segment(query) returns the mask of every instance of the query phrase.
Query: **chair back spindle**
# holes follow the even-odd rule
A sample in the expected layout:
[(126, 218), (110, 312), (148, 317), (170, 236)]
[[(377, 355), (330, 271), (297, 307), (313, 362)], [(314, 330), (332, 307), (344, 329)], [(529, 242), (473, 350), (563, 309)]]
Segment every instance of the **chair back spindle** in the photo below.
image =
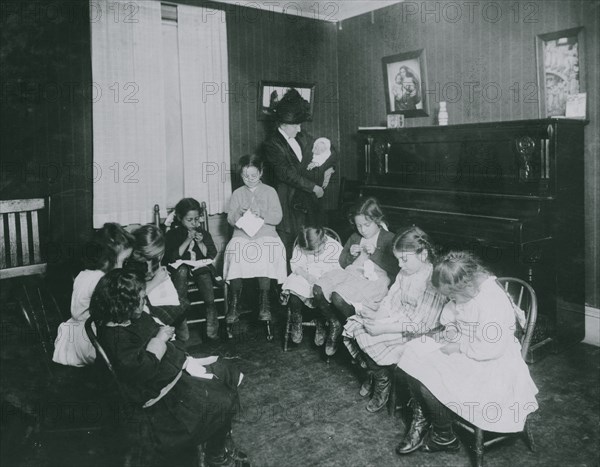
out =
[(0, 279), (37, 274), (43, 274), (46, 270), (46, 264), (42, 262), (42, 257), (40, 247), (40, 227), (39, 212), (46, 207), (45, 199), (41, 198), (31, 199), (1, 200), (0, 204)]
[(513, 305), (524, 311), (526, 322), (523, 328), (523, 333), (520, 338), (521, 346), (521, 353), (524, 360), (525, 360), (531, 343), (537, 319), (537, 297), (531, 285), (520, 279), (512, 277), (502, 277), (497, 279), (511, 300)]

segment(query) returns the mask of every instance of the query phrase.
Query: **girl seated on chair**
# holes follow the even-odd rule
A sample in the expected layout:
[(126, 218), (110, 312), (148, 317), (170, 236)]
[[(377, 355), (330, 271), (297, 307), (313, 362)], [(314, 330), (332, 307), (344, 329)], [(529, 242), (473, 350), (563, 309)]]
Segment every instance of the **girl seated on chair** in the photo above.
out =
[[(271, 279), (275, 279), (278, 283), (282, 284), (287, 277), (285, 248), (275, 229), (282, 219), (282, 208), (276, 191), (271, 187), (262, 183), (263, 167), (263, 160), (258, 155), (245, 155), (240, 158), (239, 163), (241, 177), (244, 185), (233, 192), (230, 201), (227, 220), (234, 230), (233, 235), (225, 250), (224, 267), (224, 277), (231, 287), (231, 298), (226, 319), (228, 324), (236, 323), (239, 319), (239, 300), (242, 288), (242, 280), (248, 278), (258, 278), (260, 293), (259, 321), (271, 321), (269, 295)], [(244, 216), (253, 224), (261, 227), (252, 235), (238, 226), (238, 222)]]
[(376, 312), (366, 308), (357, 310), (357, 314), (349, 318), (344, 328), (344, 341), (352, 356), (366, 368), (368, 375), (360, 390), (360, 395), (364, 397), (373, 394), (366, 408), (370, 412), (376, 412), (383, 408), (388, 400), (391, 386), (388, 366), (397, 364), (408, 341), (416, 334), (423, 334), (439, 326), (439, 316), (446, 299), (437, 292), (431, 283), (432, 264), (435, 259), (434, 249), (427, 234), (418, 227), (412, 227), (396, 235), (393, 242), (393, 254), (397, 259), (400, 269), (395, 281)]
[(355, 314), (355, 306), (376, 310), (388, 291), (388, 287), (398, 271), (398, 263), (392, 252), (393, 234), (387, 231), (384, 221), (384, 216), (375, 198), (368, 198), (359, 202), (349, 216), (359, 232), (351, 235), (344, 247), (339, 260), (342, 270), (330, 271), (317, 280), (313, 290), (317, 308), (322, 317), (317, 323), (317, 330), (315, 336), (315, 344), (320, 347), (325, 341), (324, 319), (330, 322), (325, 351), (328, 357), (336, 353), (342, 330), (340, 319), (345, 322), (347, 318)]
[(199, 359), (190, 357), (182, 350), (177, 341), (173, 341), (174, 328), (157, 324), (143, 309), (146, 302), (145, 286), (136, 273), (119, 269), (110, 272), (100, 280), (93, 294), (90, 305), (91, 316), (97, 326), (98, 339), (113, 366), (117, 376), (124, 386), (127, 395), (147, 411), (159, 452), (164, 455), (180, 449), (206, 444), (206, 459), (209, 466), (236, 465), (236, 461), (245, 460), (246, 456), (237, 450), (225, 447), (232, 420), (239, 407), (238, 386), (242, 378), (240, 371), (227, 361), (213, 357)]
[(89, 317), (89, 309), (91, 296), (99, 280), (106, 273), (114, 268), (121, 268), (124, 262), (131, 255), (134, 242), (134, 238), (117, 223), (106, 223), (102, 228), (95, 232), (91, 241), (86, 245), (84, 259), (84, 270), (78, 274), (74, 281), (71, 302), (71, 318), (59, 326), (53, 357), (53, 361), (60, 364), (79, 367), (95, 362), (96, 353), (85, 332), (84, 323)]
[(150, 314), (164, 325), (175, 326), (177, 339), (182, 342), (187, 342), (189, 338), (189, 332), (186, 317), (186, 313), (189, 307), (187, 296), (180, 295), (174, 285), (165, 267), (160, 265), (165, 253), (165, 238), (159, 227), (151, 224), (141, 226), (132, 233), (135, 240), (134, 249), (130, 258), (125, 263), (124, 268), (139, 273), (145, 282)]
[(538, 408), (535, 396), (538, 391), (530, 376), (528, 368), (521, 355), (521, 345), (515, 337), (516, 315), (520, 325), (524, 325), (524, 313), (514, 306), (508, 295), (498, 284), (495, 277), (485, 269), (473, 255), (467, 252), (449, 252), (435, 267), (432, 274), (432, 282), (439, 292), (450, 299), (443, 309), (440, 320), (445, 329), (439, 336), (438, 342), (428, 338), (415, 339), (408, 343), (398, 365), (408, 376), (409, 386), (414, 400), (412, 424), (395, 451), (402, 456), (418, 449), (429, 452), (459, 450), (459, 443), (452, 429), (452, 411), (470, 423), (484, 430), (503, 433), (522, 431), (527, 415)]
[(316, 281), (324, 274), (330, 271), (340, 269), (339, 258), (343, 247), (338, 241), (326, 235), (325, 229), (321, 227), (303, 227), (298, 235), (290, 263), (291, 273), (282, 286), (282, 292), (284, 296), (289, 294), (288, 302), (291, 312), (291, 336), (294, 343), (299, 344), (302, 340), (302, 310), (305, 305), (314, 309), (313, 298), (313, 287)]
[[(217, 249), (209, 232), (203, 228), (201, 222), (202, 208), (199, 202), (192, 198), (184, 198), (177, 203), (174, 210), (174, 222), (166, 236), (166, 261), (170, 264), (178, 260), (214, 260), (217, 255)], [(178, 268), (172, 271), (172, 279), (180, 297), (188, 299), (188, 279), (193, 279), (206, 306), (207, 337), (212, 340), (218, 339), (218, 317), (213, 288), (213, 278), (216, 282), (223, 281), (212, 264), (208, 266), (195, 269), (187, 264), (181, 264)]]

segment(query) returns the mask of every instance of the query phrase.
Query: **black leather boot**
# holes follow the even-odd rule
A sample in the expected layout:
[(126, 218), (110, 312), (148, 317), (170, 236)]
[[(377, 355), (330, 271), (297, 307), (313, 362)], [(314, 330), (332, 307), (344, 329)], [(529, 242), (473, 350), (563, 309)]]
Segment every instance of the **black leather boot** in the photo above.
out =
[(373, 395), (366, 407), (366, 410), (372, 413), (378, 412), (380, 410), (387, 404), (390, 394), (391, 388), (391, 382), (388, 368), (381, 368), (373, 371)]
[(451, 424), (447, 428), (441, 429), (435, 426), (434, 425), (425, 438), (420, 450), (426, 452), (457, 452), (460, 448), (460, 443), (457, 437), (454, 433)]
[(316, 327), (314, 341), (315, 345), (319, 347), (323, 345), (325, 343), (326, 335), (326, 331), (325, 324), (322, 319), (317, 319), (316, 322)]
[(333, 356), (337, 351), (341, 335), (343, 330), (342, 325), (338, 319), (332, 317), (329, 321), (329, 333), (326, 340), (326, 345), (325, 352), (327, 356)]
[(302, 313), (303, 303), (298, 297), (294, 296), (290, 299), (288, 306), (290, 307), (291, 335), (292, 342), (296, 344), (301, 344), (303, 337), (303, 328), (302, 324), (303, 318)]
[(269, 290), (260, 290), (259, 303), (259, 314), (258, 319), (261, 321), (271, 321), (272, 317), (270, 309), (270, 303)]
[(367, 377), (364, 382), (363, 382), (359, 391), (359, 395), (362, 397), (366, 397), (370, 396), (373, 392), (373, 374), (370, 370), (367, 374)]
[(409, 429), (400, 443), (396, 446), (396, 453), (400, 455), (410, 454), (418, 449), (423, 445), (424, 439), (429, 429), (429, 423), (425, 417), (421, 403), (413, 396), (409, 404), (412, 409), (412, 421)]
[(227, 324), (233, 324), (238, 322), (240, 314), (239, 311), (239, 305), (241, 294), (241, 290), (236, 291), (232, 291), (228, 308), (227, 312), (226, 319)]

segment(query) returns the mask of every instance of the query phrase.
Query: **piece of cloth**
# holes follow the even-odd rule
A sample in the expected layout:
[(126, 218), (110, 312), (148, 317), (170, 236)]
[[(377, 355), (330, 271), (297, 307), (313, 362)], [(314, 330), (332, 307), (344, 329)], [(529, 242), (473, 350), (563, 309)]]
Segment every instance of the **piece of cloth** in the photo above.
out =
[[(381, 302), (387, 293), (389, 285), (398, 272), (398, 263), (393, 254), (392, 249), (394, 234), (380, 228), (376, 237), (366, 239), (357, 233), (353, 234), (345, 244), (339, 260), (342, 270), (335, 270), (328, 272), (318, 279), (316, 283), (321, 289), (326, 300), (331, 302), (331, 295), (334, 291), (346, 302), (356, 307), (359, 304), (372, 310), (377, 310)], [(376, 248), (373, 254), (367, 255), (363, 249), (357, 257), (350, 254), (350, 249), (353, 244), (364, 245), (372, 241)], [(363, 266), (366, 260), (372, 261), (377, 280), (370, 280), (365, 277)]]
[(316, 284), (320, 286), (326, 300), (331, 301), (331, 296), (333, 292), (337, 293), (349, 304), (359, 303), (363, 306), (376, 311), (388, 291), (389, 280), (386, 274), (380, 274), (377, 281), (370, 281), (364, 277), (362, 268), (350, 266), (345, 269), (334, 270), (327, 273), (317, 280)]
[[(253, 190), (243, 186), (235, 190), (231, 197), (227, 218), (228, 222), (234, 229), (232, 238), (242, 238), (255, 240), (264, 237), (271, 237), (276, 236), (276, 226), (282, 221), (282, 209), (276, 191), (271, 187), (265, 184), (261, 183)], [(264, 219), (264, 224), (254, 236), (250, 237), (241, 229), (236, 226), (237, 221), (243, 216), (244, 212), (249, 209), (253, 209), (258, 211), (260, 216)]]
[(290, 261), (291, 273), (282, 285), (282, 290), (289, 290), (289, 292), (297, 296), (309, 307), (314, 308), (312, 301), (313, 295), (313, 288), (314, 282), (310, 282), (300, 274), (300, 270), (311, 276), (316, 280), (329, 271), (340, 270), (339, 259), (343, 246), (336, 240), (327, 236), (325, 243), (320, 252), (308, 252), (302, 249), (298, 246), (295, 247)]
[(480, 285), (479, 294), (464, 304), (449, 302), (443, 309), (440, 321), (446, 328), (445, 338), (460, 344), (460, 352), (445, 355), (441, 350), (421, 351), (417, 339), (407, 347), (398, 364), (401, 369), (424, 384), (438, 400), (467, 421), (485, 430), (499, 432), (517, 432), (522, 431), (527, 415), (539, 408), (535, 396), (538, 390), (521, 355), (521, 346), (515, 335), (515, 312), (505, 292), (497, 285), (495, 277), (489, 277)]

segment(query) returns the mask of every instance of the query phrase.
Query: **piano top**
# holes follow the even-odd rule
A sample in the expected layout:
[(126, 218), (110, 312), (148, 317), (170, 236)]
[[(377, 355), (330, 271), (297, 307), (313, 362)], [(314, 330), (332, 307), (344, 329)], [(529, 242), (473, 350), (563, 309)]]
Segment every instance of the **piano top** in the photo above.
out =
[[(482, 130), (494, 128), (506, 128), (515, 127), (522, 128), (524, 127), (539, 126), (557, 123), (561, 125), (569, 125), (584, 126), (588, 124), (589, 120), (566, 118), (547, 118), (543, 119), (515, 120), (495, 122), (485, 122), (453, 124), (442, 126), (435, 126), (436, 130), (447, 131), (467, 129), (471, 130), (475, 127)], [(406, 127), (397, 129), (377, 128), (358, 128), (359, 133), (380, 133), (390, 131), (397, 132), (431, 130), (433, 126), (421, 126), (419, 127)]]
[(426, 188), (414, 188), (408, 187), (364, 184), (359, 187), (360, 191), (374, 189), (378, 190), (419, 194), (426, 194), (438, 196), (448, 195), (454, 197), (460, 196), (473, 197), (478, 197), (482, 196), (486, 198), (492, 199), (496, 198), (501, 199), (532, 201), (551, 201), (556, 198), (552, 195), (538, 195), (518, 194), (483, 192), (454, 190)]

